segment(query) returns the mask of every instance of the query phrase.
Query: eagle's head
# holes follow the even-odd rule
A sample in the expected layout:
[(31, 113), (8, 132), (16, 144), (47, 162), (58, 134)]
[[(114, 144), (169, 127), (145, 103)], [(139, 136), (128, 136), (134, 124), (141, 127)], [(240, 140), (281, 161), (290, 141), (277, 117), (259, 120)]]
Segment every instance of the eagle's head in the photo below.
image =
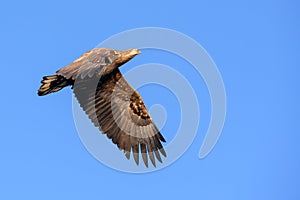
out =
[(121, 63), (123, 63), (127, 62), (135, 56), (141, 53), (142, 52), (138, 49), (135, 49), (132, 48), (122, 51), (120, 58)]

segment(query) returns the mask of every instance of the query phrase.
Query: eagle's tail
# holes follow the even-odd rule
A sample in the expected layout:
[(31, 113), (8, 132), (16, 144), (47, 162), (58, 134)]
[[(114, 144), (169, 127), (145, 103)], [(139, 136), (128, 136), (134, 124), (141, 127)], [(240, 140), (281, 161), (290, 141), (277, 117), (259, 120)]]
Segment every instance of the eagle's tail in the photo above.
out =
[(42, 82), (41, 80), (42, 85), (40, 87), (38, 91), (38, 95), (41, 96), (47, 95), (47, 94), (51, 93), (56, 92), (67, 86), (71, 85), (71, 81), (68, 79), (67, 79), (62, 76), (58, 75), (53, 75), (49, 76), (44, 76)]

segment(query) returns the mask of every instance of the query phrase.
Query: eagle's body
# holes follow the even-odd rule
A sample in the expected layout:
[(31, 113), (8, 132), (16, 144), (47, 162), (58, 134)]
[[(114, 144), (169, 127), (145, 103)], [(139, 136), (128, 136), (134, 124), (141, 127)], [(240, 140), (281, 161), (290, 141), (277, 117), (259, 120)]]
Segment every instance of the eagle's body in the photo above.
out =
[(126, 156), (129, 160), (131, 150), (133, 152), (134, 158), (137, 164), (139, 163), (139, 152), (141, 152), (144, 163), (148, 167), (148, 155), (153, 165), (156, 166), (155, 162), (155, 158), (162, 162), (160, 155), (167, 156), (161, 144), (165, 140), (157, 128), (149, 114), (140, 96), (127, 82), (122, 75), (118, 68), (123, 64), (127, 62), (141, 51), (134, 49), (130, 49), (123, 51), (111, 50), (103, 48), (96, 48), (87, 52), (69, 65), (57, 71), (55, 75), (43, 77), (42, 85), (38, 91), (38, 95), (42, 96), (59, 90), (67, 86), (72, 86), (73, 91), (81, 106), (96, 127), (116, 144), (120, 150), (124, 150)]

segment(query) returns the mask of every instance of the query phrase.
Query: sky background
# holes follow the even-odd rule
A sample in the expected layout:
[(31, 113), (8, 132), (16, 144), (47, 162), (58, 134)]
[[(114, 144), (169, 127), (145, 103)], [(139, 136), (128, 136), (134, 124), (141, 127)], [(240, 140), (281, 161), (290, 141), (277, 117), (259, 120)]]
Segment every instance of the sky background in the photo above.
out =
[[(135, 198), (150, 199), (170, 199), (175, 198), (196, 199), (300, 199), (299, 187), (300, 183), (299, 107), (300, 25), (299, 2), (278, 0), (268, 1), (186, 1), (178, 3), (169, 1), (125, 1), (121, 2), (101, 1), (29, 1), (2, 1), (0, 8), (0, 21), (1, 27), (0, 38), (1, 94), (0, 159), (0, 199), (102, 199), (106, 198), (119, 199)], [(209, 156), (202, 160), (197, 157), (208, 125), (210, 108), (209, 95), (202, 79), (194, 76), (189, 64), (173, 55), (149, 50), (142, 53), (136, 60), (123, 66), (123, 72), (137, 64), (157, 62), (172, 66), (191, 80), (200, 102), (201, 112), (200, 127), (194, 142), (181, 158), (167, 168), (149, 174), (132, 174), (116, 171), (102, 164), (88, 153), (78, 137), (72, 114), (72, 93), (69, 88), (53, 95), (39, 98), (36, 94), (42, 76), (52, 74), (58, 69), (71, 62), (84, 52), (93, 48), (102, 41), (115, 34), (130, 29), (149, 26), (170, 28), (181, 32), (193, 38), (206, 49), (215, 62), (223, 78), (227, 95), (227, 116), (223, 132), (217, 144)], [(165, 104), (170, 116), (164, 129), (164, 135), (169, 142), (174, 136), (173, 132), (178, 129), (179, 113), (175, 97), (162, 87), (144, 87), (139, 90), (148, 107), (155, 103)]]

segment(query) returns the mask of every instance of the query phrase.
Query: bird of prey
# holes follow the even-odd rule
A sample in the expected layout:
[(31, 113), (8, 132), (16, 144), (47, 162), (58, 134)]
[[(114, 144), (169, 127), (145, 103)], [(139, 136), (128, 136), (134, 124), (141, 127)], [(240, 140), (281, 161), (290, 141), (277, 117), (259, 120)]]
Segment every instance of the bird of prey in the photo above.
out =
[(55, 75), (44, 76), (37, 94), (41, 96), (56, 92), (67, 86), (71, 86), (76, 97), (80, 105), (96, 127), (117, 145), (119, 149), (124, 151), (126, 157), (129, 159), (131, 152), (137, 165), (139, 164), (139, 155), (141, 154), (146, 167), (148, 167), (148, 156), (155, 168), (156, 166), (156, 159), (162, 163), (160, 154), (166, 157), (166, 153), (161, 143), (166, 141), (154, 123), (146, 108), (144, 103), (139, 93), (132, 88), (124, 78), (118, 68), (141, 52), (137, 49), (129, 49), (122, 51), (103, 48), (95, 48), (87, 52), (70, 64), (57, 71)]

